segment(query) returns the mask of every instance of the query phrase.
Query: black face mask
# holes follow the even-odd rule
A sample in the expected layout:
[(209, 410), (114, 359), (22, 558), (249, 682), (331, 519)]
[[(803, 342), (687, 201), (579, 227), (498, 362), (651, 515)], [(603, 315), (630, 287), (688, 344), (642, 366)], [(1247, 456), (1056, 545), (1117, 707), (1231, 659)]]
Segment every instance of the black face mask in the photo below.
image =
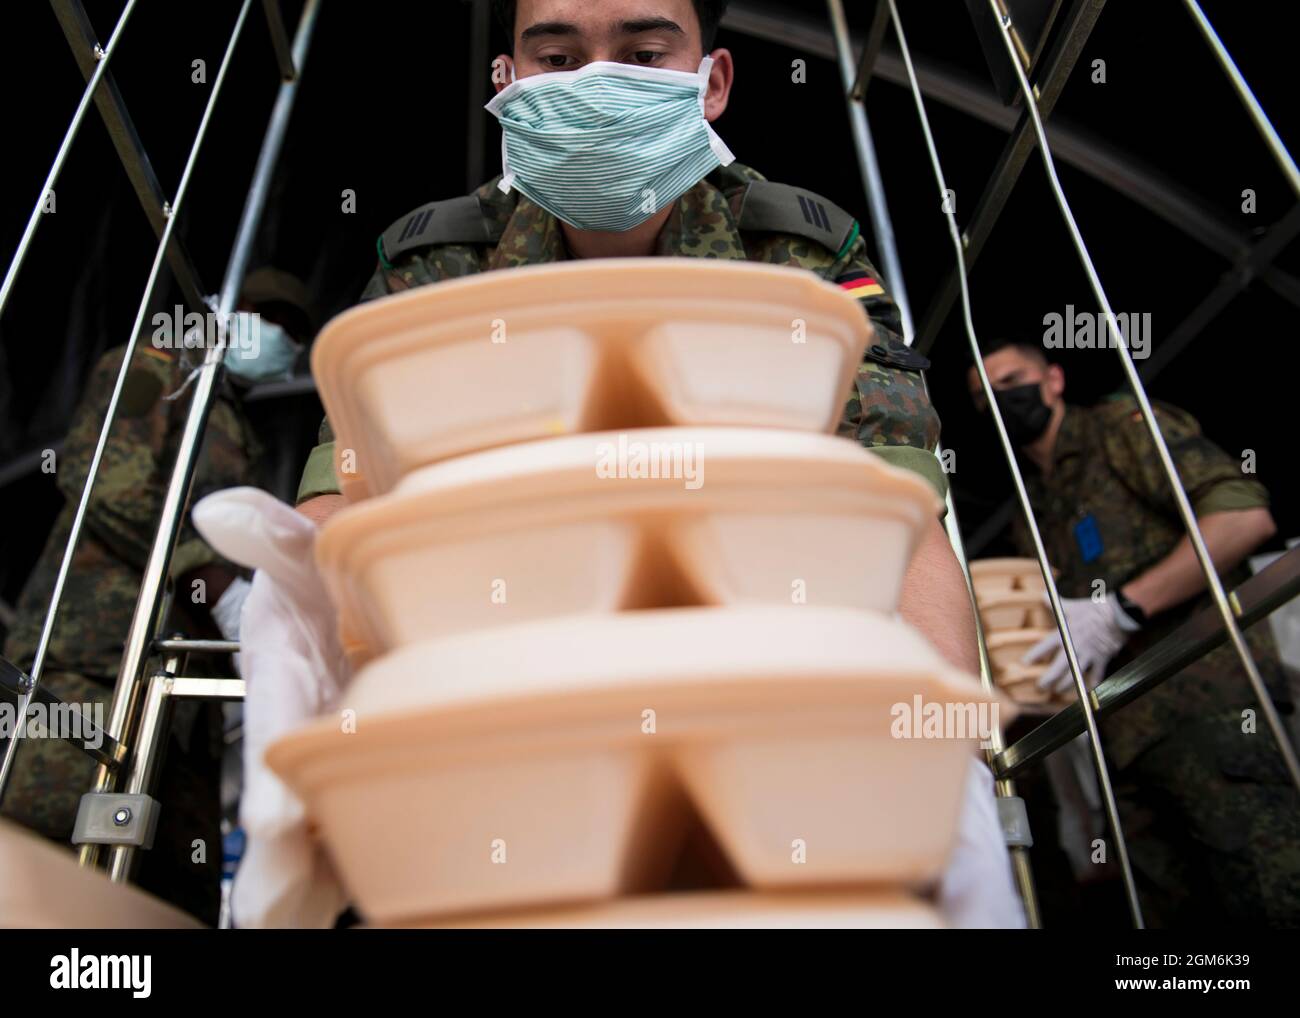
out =
[(1042, 402), (1039, 383), (1032, 383), (994, 391), (1011, 443), (1019, 448), (1030, 445), (1044, 433), (1051, 419), (1051, 408)]

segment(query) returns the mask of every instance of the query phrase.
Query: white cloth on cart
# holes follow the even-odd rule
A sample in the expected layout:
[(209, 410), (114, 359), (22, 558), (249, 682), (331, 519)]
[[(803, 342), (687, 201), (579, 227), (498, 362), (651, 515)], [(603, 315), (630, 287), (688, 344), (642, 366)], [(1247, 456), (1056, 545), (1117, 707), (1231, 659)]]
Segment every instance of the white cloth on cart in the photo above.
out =
[(348, 901), (321, 846), (311, 837), (303, 804), (266, 765), (262, 756), (271, 742), (330, 709), (347, 677), (347, 665), (337, 637), (334, 612), (314, 563), (315, 523), (260, 489), (245, 487), (218, 492), (197, 502), (191, 515), (197, 529), (217, 551), (232, 561), (257, 570), (240, 617), (241, 671), (246, 683), (243, 744), (244, 784), (239, 817), (247, 843), (232, 889), (232, 912), (236, 925), (247, 928), (332, 926)]

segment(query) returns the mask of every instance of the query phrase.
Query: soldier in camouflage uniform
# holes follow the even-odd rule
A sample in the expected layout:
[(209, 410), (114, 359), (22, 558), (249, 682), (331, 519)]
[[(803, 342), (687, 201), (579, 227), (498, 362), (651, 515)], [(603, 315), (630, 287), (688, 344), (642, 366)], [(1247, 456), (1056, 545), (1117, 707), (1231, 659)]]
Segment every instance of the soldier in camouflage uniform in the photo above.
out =
[[(70, 704), (101, 705), (105, 724), (121, 658), (189, 406), (188, 398), (167, 399), (183, 387), (190, 370), (180, 352), (143, 334), (137, 346), (92, 491), (43, 666), (41, 686)], [(221, 857), (218, 767), (223, 746), (218, 705), (182, 701), (174, 706), (172, 729), (155, 794), (162, 805), (155, 848), (142, 854), (139, 882), (215, 925)], [(25, 585), (3, 655), (26, 672), (31, 670), (45, 614), (126, 346), (106, 351), (94, 368), (55, 463), (56, 483), (66, 502)], [(69, 841), (81, 796), (90, 789), (96, 764), (77, 747), (53, 738), (22, 739), (1, 807), (3, 814), (58, 842)], [(223, 382), (210, 413), (190, 492), (193, 500), (223, 488), (258, 483), (260, 449), (233, 385)], [(170, 624), (190, 636), (221, 638), (209, 613), (239, 571), (216, 554), (184, 519), (169, 571), (176, 588)], [(286, 325), (303, 340), (311, 322), (300, 282), (266, 267), (249, 274), (240, 308)], [(190, 658), (194, 674), (211, 674), (221, 661)], [(194, 862), (193, 840), (204, 841), (206, 859)]]
[[(902, 344), (898, 311), (868, 259), (857, 222), (824, 199), (801, 190), (767, 182), (753, 169), (734, 163), (712, 173), (679, 199), (657, 241), (655, 255), (745, 260), (803, 268), (840, 285), (858, 298), (874, 327), (873, 344), (859, 369), (839, 432), (855, 438), (893, 464), (919, 473), (942, 495), (946, 490), (945, 478), (934, 454), (940, 423), (924, 389), (921, 372), (929, 363)], [(380, 263), (360, 299), (364, 301), (424, 285), (484, 272), (569, 259), (558, 220), (516, 191), (506, 196), (497, 187), (499, 175), (468, 197), (420, 207), (393, 224), (379, 240)], [(322, 424), (321, 443), (311, 454), (298, 495), (298, 503), (339, 490), (333, 462), (333, 437), (327, 420)], [(817, 201), (827, 212), (830, 231), (802, 217), (799, 199)], [(412, 233), (407, 224), (421, 221), (432, 207), (427, 230)]]
[[(628, 109), (626, 97), (610, 102), (610, 109), (589, 113), (595, 131), (567, 148), (579, 147), (589, 161), (576, 185), (559, 199), (571, 212), (563, 221), (514, 186), (504, 194), (500, 175), (466, 197), (430, 203), (402, 216), (378, 240), (379, 265), (360, 300), (478, 273), (586, 257), (639, 255), (754, 261), (801, 268), (839, 285), (860, 301), (876, 331), (851, 393), (840, 431), (861, 441), (896, 466), (918, 472), (943, 495), (947, 484), (934, 453), (940, 422), (925, 392), (921, 372), (929, 363), (902, 343), (898, 311), (870, 262), (857, 220), (815, 193), (768, 181), (759, 172), (733, 161), (708, 173), (670, 202), (658, 202), (654, 214), (644, 222), (579, 226), (570, 220), (575, 207), (616, 202), (605, 191), (655, 169), (626, 166), (626, 142), (600, 132)], [(710, 65), (699, 103), (705, 121), (713, 121), (725, 110), (732, 77), (731, 55), (724, 48), (710, 52), (726, 0), (662, 0), (648, 14), (642, 4), (612, 0), (589, 10), (556, 0), (496, 0), (496, 16), (511, 42), (511, 52), (494, 60), (494, 81), (499, 93), (506, 79), (496, 72), (507, 66), (518, 81), (545, 84), (550, 73), (602, 62), (688, 73)], [(338, 493), (328, 421), (322, 426), (321, 443), (310, 458), (299, 493), (299, 505)], [(543, 143), (547, 151), (566, 150), (565, 140), (581, 133), (573, 123), (559, 124)], [(699, 141), (699, 111), (684, 116), (695, 120), (688, 137)], [(568, 168), (551, 171), (550, 179), (569, 180)], [(636, 148), (657, 143), (656, 136), (638, 137)], [(330, 510), (312, 507), (303, 511), (319, 519)], [(659, 125), (669, 138), (679, 123)], [(542, 129), (535, 123), (523, 133), (537, 135)]]
[[(361, 301), (480, 273), (593, 257), (639, 256), (752, 261), (810, 271), (857, 299), (875, 331), (846, 402), (839, 433), (862, 443), (894, 466), (917, 473), (943, 497), (947, 482), (934, 453), (941, 425), (926, 393), (922, 372), (929, 362), (902, 343), (899, 311), (869, 260), (858, 220), (816, 193), (766, 180), (759, 172), (734, 161), (681, 178), (695, 182), (636, 226), (582, 225), (554, 213), (558, 205), (611, 202), (603, 187), (640, 178), (614, 155), (601, 155), (601, 171), (587, 173), (587, 186), (550, 203), (515, 186), (503, 193), (499, 175), (468, 196), (421, 205), (392, 224), (377, 240), (378, 265)], [(554, 0), (523, 0), (496, 4), (514, 48), (496, 62), (517, 68), (518, 81), (583, 64), (610, 62), (693, 71), (706, 53), (713, 62), (707, 96), (700, 96), (706, 121), (720, 115), (730, 83), (730, 56), (725, 49), (708, 52), (725, 3), (716, 0), (658, 0), (648, 12), (643, 3), (609, 0), (583, 7)], [(933, 640), (941, 653), (968, 671), (976, 671), (974, 623), (962, 575), (940, 523), (934, 519), (926, 531), (904, 579), (899, 613)], [(319, 522), (342, 506), (331, 429), (326, 419), (303, 474), (297, 500), (300, 511)], [(718, 857), (707, 844), (695, 843), (687, 854), (701, 860)], [(587, 140), (571, 147), (590, 157), (604, 142)], [(571, 134), (562, 131), (550, 141), (559, 149)], [(551, 177), (568, 182), (568, 173)]]
[[(1232, 647), (1225, 644), (1101, 721), (1101, 731), (1144, 912), (1150, 926), (1261, 925), (1300, 925), (1300, 803), (1267, 726), (1243, 719), (1258, 718), (1258, 703)], [(1026, 485), (1048, 556), (1055, 569), (1069, 619), (1072, 604), (1094, 604), (1098, 591), (1110, 592), (1137, 626), (1108, 664), (1112, 672), (1134, 659), (1212, 602), (1198, 570), (1188, 589), (1161, 593), (1156, 577), (1170, 557), (1191, 553), (1178, 510), (1136, 400), (1117, 394), (1088, 409), (1064, 403), (1064, 373), (1033, 346), (1005, 342), (987, 349), (983, 358), (1013, 440), (1021, 449)], [(1203, 435), (1193, 417), (1171, 406), (1155, 407), (1158, 422), (1228, 590), (1249, 578), (1243, 558), (1273, 533), (1267, 490)], [(1284, 714), (1291, 711), (1288, 686), (1267, 624), (1257, 624), (1245, 636), (1275, 703)], [(1022, 520), (1015, 535), (1024, 555), (1034, 552)], [(974, 368), (969, 382), (979, 404), (984, 403)]]

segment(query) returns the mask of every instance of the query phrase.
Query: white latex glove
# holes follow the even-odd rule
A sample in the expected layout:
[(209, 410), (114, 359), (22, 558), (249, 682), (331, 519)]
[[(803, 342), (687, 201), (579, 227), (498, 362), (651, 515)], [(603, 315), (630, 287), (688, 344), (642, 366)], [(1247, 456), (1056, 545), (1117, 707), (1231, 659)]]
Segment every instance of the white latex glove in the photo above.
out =
[(1008, 850), (996, 806), (992, 775), (983, 761), (972, 759), (968, 772), (959, 821), (957, 840), (939, 884), (937, 904), (947, 924), (959, 929), (1025, 928), (1026, 922), (1022, 904), (1014, 883)]
[(251, 588), (251, 582), (241, 577), (234, 577), (210, 611), (211, 617), (225, 640), (235, 641), (239, 639), (241, 610)]
[(248, 844), (233, 886), (232, 908), (236, 923), (243, 927), (329, 927), (346, 905), (346, 897), (322, 850), (309, 835), (303, 804), (264, 764), (264, 751), (272, 741), (329, 709), (347, 680), (347, 666), (337, 636), (334, 610), (316, 569), (313, 551), (317, 525), (264, 491), (244, 487), (215, 493), (196, 503), (191, 514), (196, 527), (211, 546), (231, 561), (257, 569), (240, 616), (242, 671), (247, 687), (244, 709), (244, 786), (239, 813)]
[[(1123, 646), (1131, 634), (1140, 627), (1120, 609), (1116, 595), (1110, 594), (1100, 602), (1089, 598), (1062, 599), (1061, 603), (1081, 671), (1090, 689), (1104, 678), (1107, 665)], [(1051, 690), (1059, 696), (1073, 687), (1073, 679), (1059, 632), (1053, 631), (1028, 651), (1022, 658), (1022, 664), (1036, 663), (1051, 651), (1056, 652), (1048, 668), (1036, 683), (1038, 688)]]
[[(240, 637), (240, 621), (243, 605), (251, 588), (251, 582), (241, 577), (236, 577), (231, 581), (217, 601), (210, 610), (210, 615), (224, 639), (237, 642)], [(242, 677), (242, 658), (238, 652), (232, 655), (232, 664), (237, 674)]]

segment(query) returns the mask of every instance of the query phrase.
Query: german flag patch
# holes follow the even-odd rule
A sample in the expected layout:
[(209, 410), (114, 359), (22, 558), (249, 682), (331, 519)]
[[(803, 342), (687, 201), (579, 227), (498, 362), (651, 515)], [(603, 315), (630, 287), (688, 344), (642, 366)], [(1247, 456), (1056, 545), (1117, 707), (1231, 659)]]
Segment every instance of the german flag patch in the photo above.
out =
[(843, 290), (856, 299), (861, 299), (884, 294), (884, 289), (877, 280), (864, 271), (854, 270), (839, 276), (835, 281)]

